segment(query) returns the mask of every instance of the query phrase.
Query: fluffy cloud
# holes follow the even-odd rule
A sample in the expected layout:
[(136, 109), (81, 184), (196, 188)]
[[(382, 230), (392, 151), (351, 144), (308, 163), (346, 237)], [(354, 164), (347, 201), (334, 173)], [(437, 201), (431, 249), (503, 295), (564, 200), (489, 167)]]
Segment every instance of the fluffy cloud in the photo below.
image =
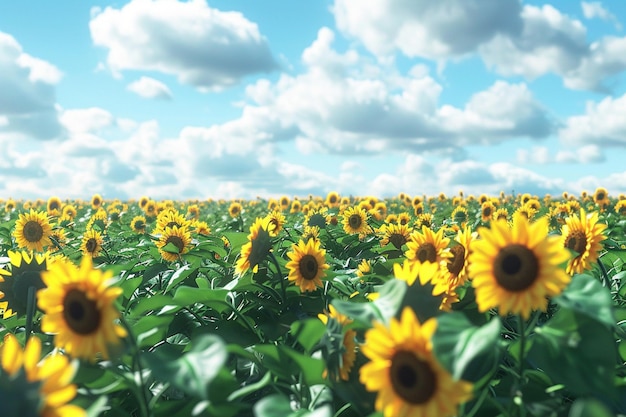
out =
[(18, 42), (10, 35), (0, 32), (0, 87), (0, 138), (7, 137), (32, 137), (40, 139), (51, 139), (59, 136), (64, 132), (59, 122), (56, 101), (55, 85), (60, 81), (62, 75), (60, 71), (50, 63), (31, 56), (25, 53)]
[(94, 9), (89, 26), (94, 44), (108, 49), (107, 64), (114, 73), (124, 70), (149, 70), (175, 75), (180, 82), (195, 86), (203, 90), (217, 89), (236, 84), (241, 78), (254, 73), (271, 71), (277, 68), (266, 40), (260, 33), (257, 25), (247, 19), (240, 12), (223, 12), (209, 7), (204, 0), (181, 2), (174, 0), (133, 0), (119, 9), (108, 7), (103, 10)]
[(524, 165), (530, 164), (543, 165), (554, 163), (581, 164), (587, 164), (604, 162), (606, 159), (599, 146), (591, 144), (572, 150), (566, 149), (558, 150), (554, 156), (550, 155), (550, 150), (544, 146), (537, 146), (530, 149), (517, 149), (517, 163)]
[(588, 2), (582, 1), (581, 6), (584, 17), (588, 19), (592, 19), (596, 18), (607, 21), (613, 22), (617, 30), (621, 30), (622, 27), (615, 16), (602, 6), (601, 2), (594, 1), (592, 2)]
[(151, 77), (142, 76), (140, 79), (128, 84), (127, 89), (146, 99), (161, 99), (168, 100), (172, 99), (172, 94), (168, 87), (163, 83)]
[(626, 146), (626, 120), (623, 115), (626, 114), (626, 94), (617, 98), (607, 97), (598, 103), (588, 102), (585, 114), (571, 117), (567, 119), (565, 125), (559, 132), (560, 139), (565, 143), (569, 145), (582, 145), (592, 143), (603, 146), (615, 146), (622, 147)]

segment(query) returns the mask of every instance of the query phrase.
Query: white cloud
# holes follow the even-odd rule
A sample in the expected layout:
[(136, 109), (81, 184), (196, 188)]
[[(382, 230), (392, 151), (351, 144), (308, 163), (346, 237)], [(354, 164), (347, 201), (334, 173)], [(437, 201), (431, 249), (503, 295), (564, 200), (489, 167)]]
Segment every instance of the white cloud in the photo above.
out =
[(551, 161), (550, 153), (548, 148), (544, 146), (535, 146), (530, 149), (517, 149), (517, 162), (522, 165), (529, 164), (537, 164), (541, 165), (550, 163)]
[(168, 100), (172, 99), (172, 94), (168, 87), (163, 83), (151, 77), (142, 76), (139, 80), (134, 81), (127, 86), (128, 90), (133, 92), (144, 98), (151, 99), (163, 99)]
[(114, 122), (114, 117), (110, 112), (104, 109), (96, 107), (89, 108), (73, 109), (64, 110), (60, 119), (62, 123), (69, 131), (78, 133), (95, 132), (111, 126)]
[(588, 102), (585, 114), (571, 117), (566, 120), (565, 125), (559, 132), (560, 138), (565, 144), (577, 146), (593, 143), (603, 147), (612, 146), (617, 146), (622, 147), (626, 145), (626, 118), (623, 117), (626, 113), (626, 94), (617, 98), (607, 97), (598, 103)]
[(559, 151), (555, 156), (555, 161), (561, 163), (580, 163), (585, 164), (605, 162), (605, 157), (600, 148), (597, 145), (591, 144), (590, 145), (586, 145), (579, 148), (574, 151), (564, 150)]
[(596, 18), (614, 23), (616, 29), (621, 30), (622, 27), (615, 15), (611, 14), (599, 1), (588, 2), (582, 1), (581, 6), (584, 17), (588, 19), (592, 19)]
[(107, 6), (104, 10), (93, 9), (89, 26), (94, 44), (108, 49), (107, 64), (114, 73), (126, 70), (149, 70), (177, 76), (180, 82), (195, 86), (202, 90), (218, 89), (238, 83), (241, 78), (254, 73), (271, 71), (277, 68), (266, 40), (260, 33), (257, 25), (247, 19), (240, 12), (224, 12), (209, 7), (204, 0), (181, 2), (174, 0), (133, 0), (119, 9)]

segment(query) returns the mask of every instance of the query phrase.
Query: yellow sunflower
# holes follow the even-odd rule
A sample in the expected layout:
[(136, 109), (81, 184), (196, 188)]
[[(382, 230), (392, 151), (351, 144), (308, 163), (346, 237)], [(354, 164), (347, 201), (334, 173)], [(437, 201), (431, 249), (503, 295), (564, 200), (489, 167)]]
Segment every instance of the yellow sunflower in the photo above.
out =
[(481, 204), (481, 221), (485, 223), (489, 222), (492, 219), (496, 209), (495, 205), (490, 201), (487, 201)]
[(177, 210), (173, 208), (168, 208), (158, 213), (156, 222), (155, 233), (160, 235), (167, 227), (171, 228), (175, 226), (181, 229), (190, 227), (191, 222), (187, 219)]
[(366, 259), (364, 259), (357, 265), (357, 269), (356, 274), (358, 277), (362, 277), (372, 272), (372, 267), (370, 261)]
[[(331, 379), (348, 381), (350, 372), (353, 367), (356, 360), (356, 330), (344, 328), (353, 322), (346, 316), (336, 311), (335, 307), (329, 304), (329, 311), (323, 314), (319, 314), (318, 317), (331, 331), (334, 328), (331, 323), (336, 322), (342, 334), (342, 338), (334, 337), (333, 340), (340, 340), (341, 344), (336, 351), (341, 354), (336, 357), (331, 357), (327, 359), (328, 366), (324, 373), (324, 377), (330, 373)], [(336, 365), (331, 367), (331, 364)]]
[(48, 252), (41, 254), (36, 254), (26, 251), (13, 251), (9, 250), (8, 254), (10, 262), (10, 271), (0, 270), (0, 275), (5, 277), (0, 283), (0, 291), (4, 296), (2, 301), (9, 304), (5, 308), (4, 317), (7, 318), (15, 314), (22, 315), (26, 314), (29, 298), (28, 294), (31, 287), (36, 291), (45, 287), (44, 283), (41, 276), (42, 272), (46, 270), (49, 255)]
[(599, 252), (602, 248), (601, 242), (605, 239), (603, 232), (608, 226), (598, 222), (598, 212), (587, 215), (584, 209), (580, 208), (580, 216), (572, 216), (565, 219), (566, 224), (562, 227), (562, 245), (567, 248), (576, 252), (576, 255), (569, 260), (566, 270), (570, 275), (577, 273), (581, 273), (585, 270), (591, 269), (593, 263), (597, 261)]
[(103, 205), (103, 201), (102, 197), (98, 194), (94, 194), (91, 199), (91, 206), (93, 210), (97, 210)]
[(228, 211), (231, 218), (236, 218), (241, 215), (242, 209), (242, 205), (238, 202), (232, 202), (229, 207)]
[(10, 199), (5, 202), (4, 210), (8, 213), (11, 212), (16, 209), (16, 204), (15, 200), (11, 199)]
[(422, 285), (429, 281), (435, 276), (439, 269), (442, 261), (453, 256), (447, 248), (450, 239), (443, 236), (444, 229), (441, 229), (436, 233), (424, 225), (421, 232), (417, 231), (413, 232), (410, 239), (406, 244), (407, 248), (405, 255), (407, 259), (417, 264), (418, 272)]
[(68, 205), (63, 206), (62, 213), (63, 216), (68, 218), (73, 219), (76, 217), (77, 213), (76, 207), (75, 206), (71, 204), (66, 204)]
[(272, 237), (276, 237), (283, 228), (283, 226), (286, 222), (286, 218), (282, 212), (278, 210), (274, 210), (266, 216), (268, 217), (269, 221), (274, 227), (272, 228), (271, 235)]
[(140, 215), (133, 217), (133, 218), (130, 223), (130, 226), (131, 230), (138, 234), (142, 234), (146, 232), (146, 220), (145, 216)]
[[(13, 406), (25, 415), (37, 415), (43, 417), (82, 417), (87, 415), (84, 409), (68, 403), (74, 398), (77, 392), (77, 386), (71, 383), (75, 373), (74, 367), (66, 356), (59, 354), (52, 354), (41, 359), (41, 340), (36, 337), (30, 337), (23, 350), (14, 334), (6, 333), (1, 351), (1, 363), (2, 371), (0, 375), (3, 387), (10, 390), (3, 393), (12, 398)], [(13, 390), (10, 386), (20, 387)]]
[(64, 350), (71, 356), (94, 361), (98, 353), (105, 359), (109, 359), (109, 349), (120, 344), (120, 338), (126, 337), (126, 331), (116, 322), (120, 315), (113, 302), (122, 292), (121, 287), (109, 286), (113, 273), (93, 268), (91, 256), (84, 256), (79, 267), (64, 259), (59, 259), (49, 265), (48, 270), (41, 274), (46, 287), (38, 292), (38, 306), (45, 314), (40, 325), (43, 332), (55, 334), (54, 341), (55, 346)]
[(332, 191), (327, 194), (325, 201), (326, 206), (333, 208), (338, 207), (340, 203), (340, 198), (339, 194), (335, 191)]
[(408, 225), (411, 219), (411, 217), (409, 213), (407, 212), (401, 212), (400, 214), (399, 212), (397, 219), (397, 223), (401, 225)]
[(241, 248), (240, 256), (235, 265), (235, 275), (242, 276), (249, 268), (255, 273), (257, 272), (259, 263), (267, 257), (272, 247), (271, 236), (273, 226), (267, 217), (265, 218), (257, 218), (249, 230), (248, 241)]
[(343, 218), (342, 222), (344, 231), (348, 234), (355, 234), (364, 235), (368, 233), (371, 229), (368, 224), (368, 216), (367, 211), (363, 208), (359, 206), (354, 206), (346, 209), (343, 213)]
[(463, 226), (464, 225), (468, 222), (469, 218), (469, 216), (468, 212), (466, 208), (462, 206), (458, 206), (452, 211), (451, 216), (452, 221), (459, 225)]
[(162, 230), (159, 238), (155, 243), (162, 258), (167, 261), (172, 262), (180, 259), (181, 255), (186, 254), (190, 249), (191, 241), (192, 241), (190, 233), (187, 227), (171, 226), (173, 227), (166, 226), (164, 230)]
[(52, 228), (47, 216), (44, 212), (31, 209), (28, 213), (21, 213), (15, 224), (15, 228), (13, 234), (16, 240), (18, 247), (36, 251), (43, 252), (45, 247), (51, 244), (50, 236), (52, 233)]
[(545, 311), (549, 297), (560, 294), (572, 278), (558, 266), (569, 258), (568, 251), (564, 248), (559, 236), (548, 236), (548, 224), (544, 216), (532, 224), (524, 215), (514, 215), (512, 226), (506, 221), (493, 221), (490, 228), (479, 228), (480, 239), (473, 241), (469, 258), (469, 275), (472, 279), (479, 311), (483, 312), (493, 307), (497, 307), (500, 315), (504, 316), (508, 313), (521, 314), (526, 320), (532, 311), (538, 309)]
[(397, 249), (400, 250), (404, 244), (405, 244), (410, 240), (411, 230), (408, 225), (404, 224), (404, 225), (392, 223), (390, 224), (384, 224), (380, 227), (379, 232), (381, 236), (380, 245), (384, 247), (385, 246), (390, 243)]
[(61, 199), (55, 196), (53, 196), (48, 199), (47, 204), (47, 212), (49, 216), (60, 216), (62, 208), (62, 204)]
[(325, 270), (330, 267), (325, 261), (325, 255), (326, 251), (320, 247), (320, 242), (316, 240), (310, 239), (305, 243), (302, 239), (296, 244), (292, 244), (292, 249), (287, 255), (290, 260), (286, 265), (289, 270), (288, 279), (298, 285), (302, 292), (314, 291), (317, 287), (322, 287), (322, 283), (321, 278), (325, 277)]
[(101, 233), (94, 229), (90, 229), (85, 232), (82, 238), (81, 244), (80, 248), (84, 256), (97, 257), (102, 250), (102, 246), (104, 241)]
[(450, 373), (442, 367), (434, 354), (432, 346), (432, 338), (437, 326), (436, 319), (432, 318), (421, 324), (410, 307), (404, 307), (400, 320), (391, 318), (389, 328), (379, 322), (373, 323), (374, 327), (365, 333), (365, 342), (360, 349), (370, 361), (360, 368), (360, 380), (368, 391), (378, 392), (375, 403), (376, 410), (382, 412), (384, 417), (451, 417), (457, 414), (457, 406), (471, 398), (473, 387), (471, 383), (461, 380), (454, 380)]
[(446, 266), (443, 270), (444, 279), (449, 282), (453, 288), (463, 285), (467, 281), (468, 277), (467, 271), (468, 269), (470, 249), (474, 236), (469, 227), (466, 226), (457, 232), (457, 234), (454, 239), (455, 245), (451, 246), (449, 249), (452, 256), (447, 259)]
[(608, 195), (608, 191), (603, 187), (599, 187), (595, 190), (593, 198), (594, 201), (597, 205), (602, 207), (607, 205), (611, 202)]

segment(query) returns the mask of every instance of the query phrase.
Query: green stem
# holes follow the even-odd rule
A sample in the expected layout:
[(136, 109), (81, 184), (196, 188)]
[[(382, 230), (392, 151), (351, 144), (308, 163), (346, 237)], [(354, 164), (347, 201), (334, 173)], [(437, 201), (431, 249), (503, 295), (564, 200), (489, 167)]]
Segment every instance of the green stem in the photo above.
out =
[(276, 268), (276, 275), (280, 283), (281, 287), (282, 299), (282, 303), (285, 303), (286, 299), (286, 289), (283, 275), (279, 264), (273, 252), (270, 251), (269, 254), (272, 261)]
[(601, 270), (604, 283), (606, 287), (610, 289), (611, 287), (611, 280), (608, 275), (608, 273), (601, 259), (598, 259), (598, 264)]
[(25, 329), (26, 332), (25, 337), (26, 342), (30, 336), (32, 330), (34, 318), (36, 307), (36, 296), (35, 287), (29, 285), (27, 296), (27, 305)]
[[(518, 315), (519, 327), (519, 339), (520, 343), (519, 362), (519, 378), (518, 389), (521, 394), (521, 388), (522, 388), (524, 384), (525, 357), (526, 339), (526, 322), (524, 318)], [(523, 398), (521, 398), (521, 403), (517, 405), (519, 406), (520, 415), (524, 415), (523, 402)]]
[(146, 393), (147, 389), (144, 379), (139, 355), (140, 351), (139, 347), (130, 327), (124, 318), (121, 316), (120, 321), (128, 334), (128, 340), (129, 340), (133, 350), (133, 371), (137, 368), (139, 378), (138, 397), (138, 401), (140, 408), (142, 417), (151, 417), (149, 401)]

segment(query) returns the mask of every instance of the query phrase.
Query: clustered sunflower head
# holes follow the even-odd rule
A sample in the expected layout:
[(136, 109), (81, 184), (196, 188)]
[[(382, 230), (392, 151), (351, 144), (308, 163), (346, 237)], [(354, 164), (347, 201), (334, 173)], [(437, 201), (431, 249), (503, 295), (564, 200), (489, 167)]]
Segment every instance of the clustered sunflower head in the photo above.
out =
[(248, 236), (248, 242), (241, 247), (241, 252), (235, 266), (235, 274), (240, 277), (250, 268), (255, 274), (258, 269), (258, 265), (268, 256), (272, 247), (271, 235), (274, 226), (266, 216), (265, 218), (257, 218), (250, 228), (250, 232)]
[(367, 210), (360, 206), (354, 206), (346, 209), (343, 213), (343, 218), (342, 222), (344, 231), (348, 234), (355, 234), (364, 235), (368, 234), (372, 230), (368, 223), (368, 215)]
[(292, 249), (287, 255), (290, 260), (286, 265), (289, 271), (288, 279), (298, 285), (302, 292), (309, 292), (322, 287), (322, 279), (325, 275), (325, 270), (330, 267), (325, 261), (325, 250), (320, 247), (320, 241), (309, 239), (306, 243), (301, 239), (297, 244), (292, 244)]
[(189, 252), (192, 240), (191, 235), (187, 227), (180, 227), (176, 226), (167, 226), (162, 230), (160, 232), (160, 237), (155, 243), (162, 258), (167, 261), (171, 262), (179, 260), (181, 256)]
[(84, 256), (79, 267), (64, 259), (59, 259), (49, 265), (48, 270), (41, 274), (46, 287), (38, 292), (38, 306), (45, 314), (42, 320), (41, 327), (43, 332), (54, 334), (54, 344), (71, 356), (94, 361), (99, 354), (104, 360), (109, 358), (111, 349), (120, 344), (120, 338), (126, 337), (127, 333), (117, 322), (121, 315), (114, 305), (115, 300), (122, 292), (122, 288), (111, 285), (112, 272), (93, 268), (91, 257)]
[(579, 216), (572, 216), (565, 219), (566, 224), (562, 228), (561, 234), (562, 238), (562, 245), (575, 253), (569, 261), (566, 268), (566, 272), (572, 275), (592, 268), (592, 266), (597, 260), (602, 246), (601, 242), (605, 239), (603, 232), (608, 226), (599, 222), (597, 211), (589, 215), (581, 207)]
[(373, 323), (374, 327), (366, 332), (361, 351), (370, 361), (360, 368), (360, 381), (369, 392), (377, 392), (375, 404), (376, 410), (383, 413), (383, 417), (451, 417), (456, 415), (458, 405), (472, 398), (473, 385), (466, 381), (453, 379), (452, 375), (438, 362), (432, 347), (432, 338), (437, 326), (436, 318), (432, 318), (421, 324), (410, 307), (404, 307), (399, 320), (392, 318), (388, 327), (379, 322)]
[(135, 216), (134, 216), (130, 223), (130, 227), (132, 231), (138, 234), (142, 234), (146, 232), (146, 227), (147, 225), (145, 216), (139, 215)]
[(7, 410), (9, 415), (35, 415), (45, 417), (81, 417), (86, 416), (86, 411), (77, 406), (68, 403), (73, 400), (77, 392), (77, 386), (71, 383), (75, 373), (75, 368), (66, 356), (57, 353), (41, 358), (41, 340), (34, 336), (29, 338), (23, 350), (14, 334), (7, 333), (2, 344), (1, 355), (0, 384), (3, 388), (3, 394), (12, 400), (0, 406), (3, 410)]
[(52, 233), (52, 227), (45, 212), (32, 210), (27, 213), (21, 213), (15, 224), (13, 235), (19, 248), (24, 248), (32, 251), (43, 252), (45, 247), (51, 244), (50, 236)]

